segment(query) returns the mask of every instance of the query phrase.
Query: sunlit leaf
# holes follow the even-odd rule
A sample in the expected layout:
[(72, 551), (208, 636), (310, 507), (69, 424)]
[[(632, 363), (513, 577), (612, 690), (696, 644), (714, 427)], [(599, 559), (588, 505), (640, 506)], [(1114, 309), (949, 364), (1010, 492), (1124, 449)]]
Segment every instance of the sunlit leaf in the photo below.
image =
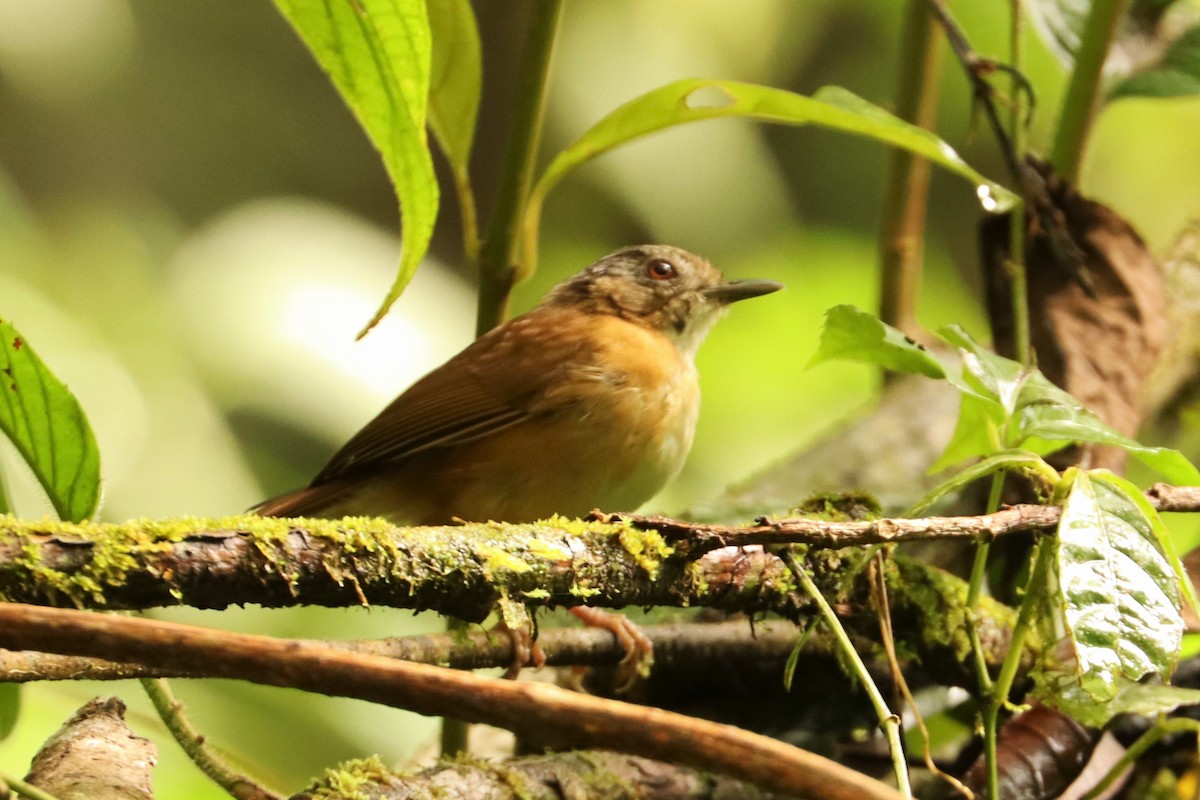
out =
[(96, 510), (100, 497), (99, 454), (93, 433), (81, 406), (65, 385), (54, 376), (19, 333), (7, 322), (0, 320), (0, 430), (10, 439), (31, 469), (61, 518), (70, 521), (82, 521), (90, 518)]
[(1180, 557), (1170, 533), (1158, 512), (1151, 504), (1145, 495), (1136, 485), (1124, 478), (1107, 471), (1095, 470), (1090, 473), (1094, 480), (1108, 483), (1121, 492), (1137, 506), (1150, 525), (1160, 549), (1170, 564), (1175, 574), (1181, 593), (1187, 600), (1194, 611), (1200, 612), (1200, 600), (1190, 577)]
[(432, 57), (429, 90), (428, 123), (456, 173), (465, 175), (472, 147), (480, 99), (482, 78), (480, 41), (474, 13), (468, 0), (427, 0), (432, 43)]
[(950, 146), (929, 131), (910, 124), (839, 87), (824, 87), (810, 98), (780, 89), (738, 82), (707, 79), (683, 79), (648, 92), (614, 110), (556, 156), (532, 189), (524, 223), (524, 254), (521, 267), (531, 271), (536, 259), (536, 240), (541, 210), (547, 194), (568, 172), (599, 155), (645, 135), (680, 124), (721, 117), (739, 117), (787, 125), (816, 125), (874, 139), (913, 152), (971, 181), (985, 210), (1000, 212), (1011, 207), (1016, 197), (969, 166)]
[(393, 285), (375, 315), (359, 335), (363, 335), (380, 320), (410, 280), (428, 248), (438, 210), (439, 194), (425, 132), (427, 104), (430, 90), (431, 38), (425, 0), (360, 0), (330, 3), (325, 0), (275, 0), (277, 7), (290, 22), (326, 72), (380, 154), (399, 201), (403, 235), (399, 269)]
[(961, 326), (953, 325), (939, 329), (938, 335), (949, 343), (959, 348), (963, 357), (963, 383), (952, 380), (963, 389), (975, 392), (998, 403), (1010, 416), (1015, 414), (1023, 390), (1032, 372), (1017, 362), (1003, 357), (980, 345)]
[(940, 362), (922, 346), (898, 330), (884, 323), (875, 316), (850, 305), (839, 305), (827, 310), (817, 351), (809, 362), (809, 366), (829, 360), (850, 360), (871, 363), (900, 373), (918, 373), (933, 378), (945, 378), (945, 372)]
[(1067, 498), (1058, 529), (1058, 575), (1068, 631), (1074, 643), (1082, 689), (1096, 700), (1109, 700), (1116, 695), (1119, 677), (1135, 681), (1150, 673), (1169, 675), (1178, 657), (1183, 629), (1178, 589), (1172, 568), (1159, 548), (1152, 526), (1138, 506), (1110, 483), (1092, 480), (1087, 473), (1078, 473)]
[(1108, 95), (1110, 100), (1126, 97), (1182, 97), (1200, 94), (1200, 27), (1194, 27), (1184, 33), (1169, 47), (1159, 63), (1151, 69), (1134, 75), (1117, 84)]

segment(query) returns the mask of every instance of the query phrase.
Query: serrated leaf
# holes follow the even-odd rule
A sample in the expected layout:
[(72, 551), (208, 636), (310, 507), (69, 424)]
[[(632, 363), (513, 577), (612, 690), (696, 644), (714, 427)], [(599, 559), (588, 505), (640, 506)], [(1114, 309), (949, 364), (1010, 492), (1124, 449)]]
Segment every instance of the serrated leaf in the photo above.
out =
[(706, 79), (683, 79), (648, 92), (615, 109), (557, 155), (543, 173), (530, 193), (524, 224), (523, 269), (532, 270), (536, 260), (536, 240), (541, 210), (548, 193), (567, 173), (599, 155), (645, 135), (677, 125), (721, 117), (739, 117), (786, 125), (815, 125), (869, 138), (918, 154), (972, 182), (982, 205), (987, 211), (1002, 212), (1012, 207), (1016, 196), (971, 168), (950, 146), (929, 131), (910, 124), (839, 87), (826, 87), (809, 97), (774, 88), (740, 82)]
[(901, 373), (918, 373), (936, 379), (945, 377), (945, 370), (935, 356), (900, 331), (884, 323), (876, 317), (851, 305), (838, 305), (826, 312), (817, 351), (809, 362), (809, 366), (830, 360), (850, 360), (870, 363)]
[(465, 176), (471, 152), (480, 100), (482, 77), (480, 40), (473, 10), (468, 0), (427, 0), (432, 43), (432, 57), (429, 90), (428, 123), (456, 173)]
[(948, 378), (965, 393), (955, 434), (933, 469), (940, 469), (975, 455), (984, 455), (1003, 448), (1019, 448), (1046, 455), (1076, 443), (1102, 444), (1120, 447), (1177, 485), (1200, 485), (1200, 471), (1179, 452), (1168, 448), (1148, 447), (1115, 431), (1068, 393), (1056, 386), (1037, 370), (1028, 369), (979, 345), (961, 327), (951, 326), (938, 331), (943, 339), (959, 348), (963, 355), (963, 375)]
[(1133, 75), (1117, 84), (1109, 93), (1109, 101), (1126, 97), (1156, 97), (1161, 98), (1190, 96), (1200, 94), (1200, 26), (1188, 30), (1172, 43), (1156, 66), (1146, 71)]
[(380, 154), (398, 198), (402, 224), (402, 245), (398, 275), (378, 310), (359, 335), (363, 335), (382, 318), (414, 274), (429, 245), (439, 205), (438, 189), (425, 131), (431, 67), (431, 36), (425, 0), (360, 0), (330, 3), (325, 0), (275, 0), (276, 5), (326, 72)]
[(68, 521), (82, 521), (90, 518), (96, 510), (100, 497), (99, 453), (93, 432), (79, 403), (66, 386), (54, 376), (21, 335), (7, 322), (0, 320), (0, 430), (7, 436), (30, 467), (60, 517)]
[(1057, 536), (1058, 576), (1068, 631), (1074, 643), (1082, 690), (1095, 699), (1106, 702), (1115, 696), (1120, 678), (1136, 681), (1148, 674), (1170, 675), (1178, 656), (1183, 629), (1178, 590), (1170, 564), (1161, 552), (1149, 521), (1126, 495), (1106, 482), (1093, 481), (1087, 473), (1078, 473), (1063, 509)]

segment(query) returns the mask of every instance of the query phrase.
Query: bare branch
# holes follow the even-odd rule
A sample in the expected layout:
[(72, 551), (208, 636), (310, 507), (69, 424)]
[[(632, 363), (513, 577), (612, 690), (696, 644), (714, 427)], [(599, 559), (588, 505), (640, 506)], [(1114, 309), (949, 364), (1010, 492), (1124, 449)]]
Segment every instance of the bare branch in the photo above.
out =
[(183, 669), (200, 662), (223, 677), (366, 700), (430, 715), (446, 715), (529, 734), (554, 737), (576, 747), (604, 747), (727, 774), (776, 792), (829, 800), (894, 800), (899, 796), (888, 787), (836, 763), (765, 736), (661, 710), (597, 698), (538, 683), (497, 680), (455, 670), (352, 653), (311, 644), (142, 619), (15, 604), (0, 605), (0, 646), (144, 663), (158, 668)]

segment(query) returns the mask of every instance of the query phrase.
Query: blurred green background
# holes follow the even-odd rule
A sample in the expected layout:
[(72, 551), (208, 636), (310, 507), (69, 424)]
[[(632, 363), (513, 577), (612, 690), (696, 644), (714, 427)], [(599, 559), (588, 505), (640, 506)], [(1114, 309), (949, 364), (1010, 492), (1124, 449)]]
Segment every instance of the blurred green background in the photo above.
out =
[[(101, 444), (105, 482), (104, 518), (234, 514), (266, 496), (305, 482), (344, 439), (411, 381), (468, 343), (473, 332), (473, 277), (463, 269), (452, 193), (447, 191), (432, 254), (392, 314), (362, 343), (353, 339), (390, 284), (398, 250), (396, 206), (380, 163), (332, 88), (268, 0), (3, 0), (0, 4), (0, 308), (84, 402)], [(668, 512), (702, 500), (854, 414), (874, 393), (878, 381), (865, 367), (825, 366), (807, 371), (823, 309), (840, 302), (876, 307), (876, 237), (887, 153), (877, 145), (824, 132), (721, 120), (667, 131), (597, 160), (551, 194), (541, 238), (541, 271), (517, 291), (514, 313), (530, 306), (549, 286), (614, 248), (644, 241), (668, 242), (702, 253), (732, 276), (780, 279), (789, 291), (737, 307), (711, 335), (699, 358), (705, 401), (694, 452), (682, 476), (649, 506)], [(567, 2), (549, 96), (543, 161), (620, 102), (675, 78), (702, 76), (763, 83), (805, 93), (837, 83), (885, 107), (891, 106), (901, 3), (817, 0)], [(177, 687), (207, 735), (286, 792), (340, 759), (378, 752), (394, 764), (408, 758), (433, 731), (430, 720), (353, 702), (214, 681)], [(1160, 251), (1200, 209), (1200, 101), (1123, 101), (1103, 114), (1085, 163), (1083, 189), (1127, 216)], [(982, 335), (974, 238), (979, 213), (970, 185), (941, 173), (933, 181), (921, 319), (929, 328), (956, 320)], [(160, 796), (221, 797), (162, 734), (135, 684), (29, 685), (17, 731), (0, 746), (0, 770), (20, 776), (38, 745), (90, 695), (116, 692), (132, 704), (132, 727), (160, 743)], [(528, 2), (478, 2), (484, 49), (484, 94), (473, 171), (483, 212), (488, 210), (508, 121)], [(281, 635), (360, 637), (439, 629), (440, 620), (384, 610), (162, 611), (162, 617)], [(966, 81), (947, 57), (939, 132), (974, 166), (993, 178), (1005, 178), (988, 134), (974, 124)], [(1039, 95), (1030, 141), (1044, 150), (1063, 86), (1062, 68), (1029, 32), (1026, 70)], [(954, 8), (981, 53), (1005, 57), (1007, 3), (960, 3)], [(37, 518), (50, 510), (6, 451), (3, 457), (19, 513)]]

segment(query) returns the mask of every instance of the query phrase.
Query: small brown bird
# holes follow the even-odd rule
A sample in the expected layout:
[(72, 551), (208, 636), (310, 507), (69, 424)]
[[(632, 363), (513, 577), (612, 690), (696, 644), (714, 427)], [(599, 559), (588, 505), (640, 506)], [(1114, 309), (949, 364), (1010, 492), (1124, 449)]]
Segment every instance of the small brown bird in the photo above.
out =
[(339, 450), (308, 486), (265, 501), (254, 510), (268, 516), (380, 515), (400, 524), (445, 524), (456, 520), (530, 522), (556, 513), (578, 517), (594, 509), (635, 510), (679, 471), (691, 446), (700, 403), (694, 357), (703, 338), (729, 303), (781, 290), (781, 284), (758, 280), (725, 282), (719, 271), (697, 255), (669, 246), (644, 245), (615, 251), (555, 287), (533, 310), (493, 329), (406, 390)]

